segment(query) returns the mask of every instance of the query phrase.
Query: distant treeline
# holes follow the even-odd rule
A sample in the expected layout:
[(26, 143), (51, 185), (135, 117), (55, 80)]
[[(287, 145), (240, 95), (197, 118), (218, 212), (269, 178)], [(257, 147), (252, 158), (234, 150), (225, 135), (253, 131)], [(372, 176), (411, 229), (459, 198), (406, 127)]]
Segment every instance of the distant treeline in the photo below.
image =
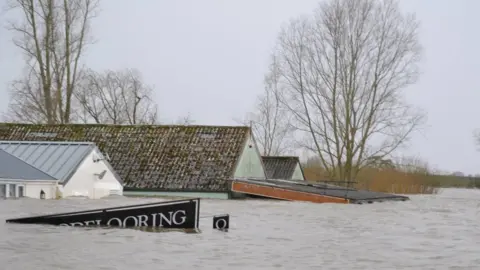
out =
[[(347, 184), (357, 188), (380, 192), (411, 194), (429, 194), (436, 193), (439, 188), (480, 188), (480, 177), (476, 177), (432, 174), (427, 171), (406, 171), (396, 168), (363, 168), (360, 172), (355, 180), (355, 184)], [(308, 164), (304, 164), (304, 173), (307, 180), (317, 182), (328, 180), (323, 169), (319, 166)], [(348, 185), (344, 183), (337, 183), (340, 185)]]
[(440, 187), (447, 187), (470, 188), (480, 188), (480, 177), (465, 176), (445, 175), (432, 174), (430, 175), (426, 175), (427, 181), (429, 181), (433, 186)]

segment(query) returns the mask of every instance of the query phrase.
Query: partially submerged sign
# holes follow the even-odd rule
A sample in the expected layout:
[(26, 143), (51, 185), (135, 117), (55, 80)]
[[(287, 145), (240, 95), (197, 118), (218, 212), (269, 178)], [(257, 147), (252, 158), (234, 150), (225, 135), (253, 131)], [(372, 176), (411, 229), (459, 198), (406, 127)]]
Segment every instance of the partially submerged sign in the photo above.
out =
[(223, 214), (225, 215), (221, 215), (215, 216), (213, 218), (213, 229), (224, 230), (226, 230), (225, 231), (229, 229), (229, 215), (227, 214)]
[(12, 219), (5, 221), (9, 223), (38, 224), (46, 224), (64, 226), (98, 226), (121, 227), (156, 227), (172, 229), (198, 229), (199, 221), (200, 199), (183, 200), (160, 202), (110, 208), (73, 212), (58, 214)]

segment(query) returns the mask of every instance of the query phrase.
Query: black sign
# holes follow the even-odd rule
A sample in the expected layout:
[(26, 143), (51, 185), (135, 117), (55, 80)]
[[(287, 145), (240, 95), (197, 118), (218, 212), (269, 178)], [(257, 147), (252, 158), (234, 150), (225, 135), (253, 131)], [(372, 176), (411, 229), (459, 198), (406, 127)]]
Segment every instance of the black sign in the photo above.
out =
[(227, 214), (223, 215), (215, 216), (213, 218), (213, 229), (224, 230), (228, 230), (229, 228), (229, 215)]
[(189, 200), (170, 201), (118, 207), (85, 211), (21, 218), (8, 220), (5, 222), (12, 223), (41, 224), (45, 224), (65, 226), (98, 226), (121, 227), (154, 227), (184, 229), (194, 229), (198, 228), (199, 222), (199, 215), (200, 199), (193, 199)]

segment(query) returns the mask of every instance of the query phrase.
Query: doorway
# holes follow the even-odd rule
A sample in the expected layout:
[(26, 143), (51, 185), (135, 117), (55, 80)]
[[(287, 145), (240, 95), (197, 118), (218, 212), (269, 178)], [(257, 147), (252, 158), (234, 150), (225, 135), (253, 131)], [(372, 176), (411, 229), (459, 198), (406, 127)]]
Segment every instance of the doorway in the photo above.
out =
[(5, 199), (6, 197), (6, 185), (4, 184), (0, 184), (0, 197), (1, 199)]
[(26, 196), (24, 195), (25, 193), (25, 187), (21, 185), (19, 185), (18, 188), (17, 192), (17, 196), (20, 198)]

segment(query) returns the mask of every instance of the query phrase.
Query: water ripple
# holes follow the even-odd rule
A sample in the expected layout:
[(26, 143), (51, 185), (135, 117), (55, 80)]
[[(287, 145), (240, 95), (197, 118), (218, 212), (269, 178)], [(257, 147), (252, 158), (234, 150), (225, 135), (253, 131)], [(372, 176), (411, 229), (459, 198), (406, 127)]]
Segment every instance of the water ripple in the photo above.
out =
[[(436, 195), (413, 196), (410, 202), (389, 202), (366, 205), (347, 205), (300, 203), (262, 200), (230, 201), (202, 200), (201, 216), (225, 213), (231, 214), (231, 228), (228, 233), (212, 230), (210, 217), (201, 220), (200, 224), (202, 232), (198, 234), (187, 234), (179, 232), (159, 233), (133, 230), (64, 228), (49, 226), (0, 224), (0, 264), (4, 270), (41, 269), (97, 269), (101, 270), (120, 269), (196, 269), (345, 269), (478, 269), (480, 249), (478, 242), (480, 238), (480, 190), (448, 189)], [(3, 219), (25, 216), (158, 201), (160, 199), (117, 198), (101, 200), (76, 200), (42, 201), (25, 199), (1, 201), (0, 215)]]

